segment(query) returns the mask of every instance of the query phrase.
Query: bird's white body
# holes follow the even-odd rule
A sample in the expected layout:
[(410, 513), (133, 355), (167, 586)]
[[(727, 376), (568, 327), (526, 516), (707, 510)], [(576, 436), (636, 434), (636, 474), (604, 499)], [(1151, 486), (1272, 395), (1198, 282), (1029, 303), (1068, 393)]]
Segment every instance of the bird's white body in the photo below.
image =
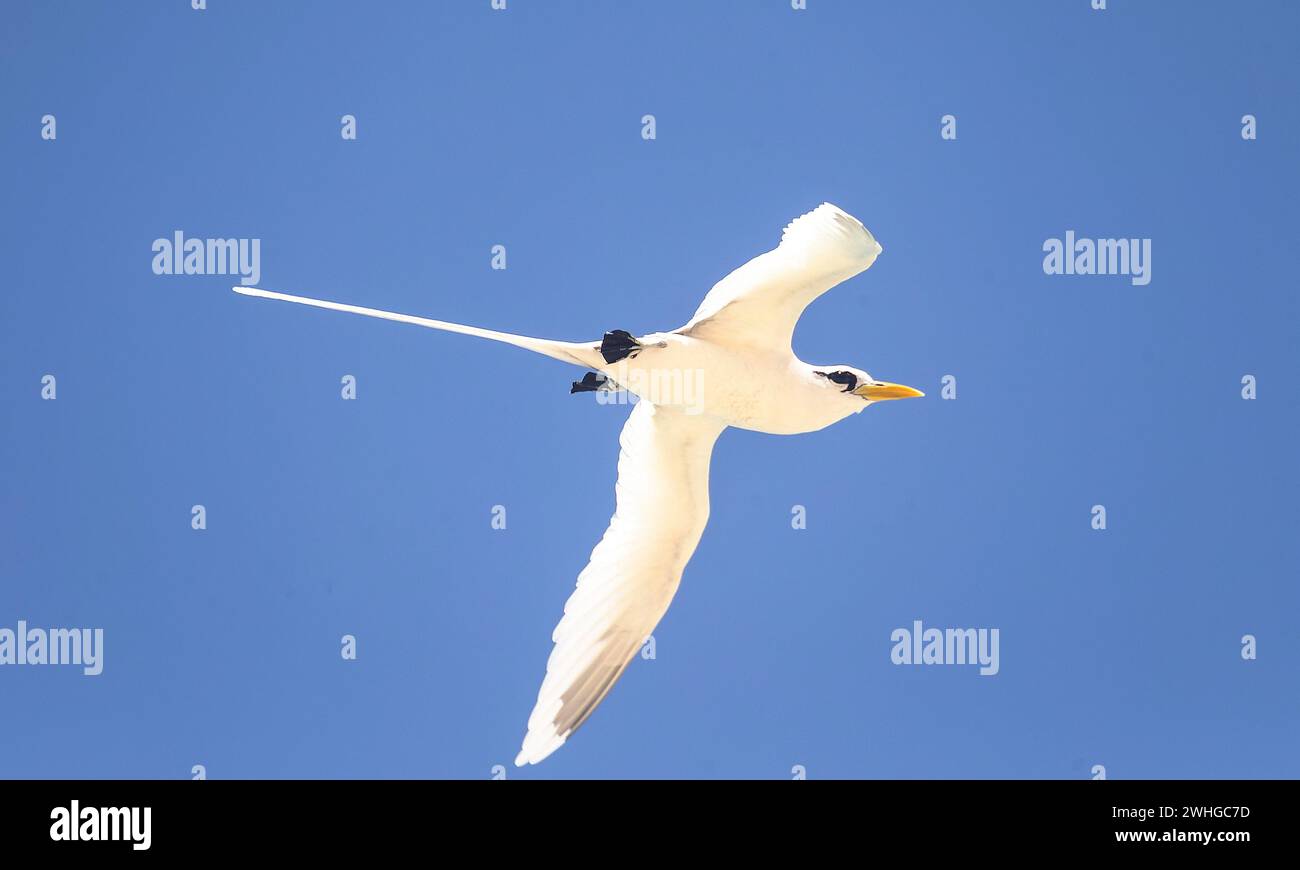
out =
[(553, 634), (554, 647), (516, 764), (535, 763), (550, 755), (583, 723), (612, 687), (668, 608), (709, 516), (708, 471), (714, 443), (728, 426), (774, 434), (814, 432), (862, 410), (874, 401), (922, 395), (911, 388), (874, 381), (866, 372), (846, 366), (813, 366), (796, 359), (790, 344), (794, 328), (804, 308), (824, 291), (869, 267), (882, 249), (861, 223), (835, 206), (824, 204), (787, 225), (780, 246), (745, 263), (714, 286), (685, 327), (635, 338), (623, 332), (614, 351), (603, 342), (565, 342), (514, 335), (448, 322), (238, 286), (236, 292), (414, 324), (501, 341), (602, 373), (601, 389), (625, 388), (641, 398), (621, 432), (615, 514), (582, 573)]
[(816, 431), (866, 408), (867, 402), (843, 400), (834, 388), (828, 389), (813, 376), (814, 367), (800, 361), (790, 353), (755, 347), (738, 354), (734, 349), (686, 333), (654, 333), (640, 338), (647, 348), (632, 359), (596, 367), (642, 399), (691, 414), (700, 414), (716, 418), (729, 426), (763, 433), (789, 435)]

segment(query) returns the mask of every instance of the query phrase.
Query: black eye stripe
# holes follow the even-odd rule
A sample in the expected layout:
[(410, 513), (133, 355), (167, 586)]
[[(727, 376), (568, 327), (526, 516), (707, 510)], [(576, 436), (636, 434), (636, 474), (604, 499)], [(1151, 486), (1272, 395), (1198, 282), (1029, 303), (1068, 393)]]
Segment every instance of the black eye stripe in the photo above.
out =
[(850, 391), (856, 388), (858, 380), (856, 375), (851, 372), (843, 371), (837, 371), (825, 375), (828, 379), (834, 382), (845, 386), (845, 392)]

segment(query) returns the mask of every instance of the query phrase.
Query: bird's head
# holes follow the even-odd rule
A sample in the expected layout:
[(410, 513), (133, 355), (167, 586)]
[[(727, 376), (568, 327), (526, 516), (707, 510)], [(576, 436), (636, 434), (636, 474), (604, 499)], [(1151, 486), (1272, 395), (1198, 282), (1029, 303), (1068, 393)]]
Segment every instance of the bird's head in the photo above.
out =
[(814, 379), (826, 390), (838, 395), (837, 400), (850, 404), (851, 411), (860, 411), (874, 402), (924, 396), (924, 393), (909, 386), (876, 380), (868, 372), (848, 366), (839, 365), (813, 369)]

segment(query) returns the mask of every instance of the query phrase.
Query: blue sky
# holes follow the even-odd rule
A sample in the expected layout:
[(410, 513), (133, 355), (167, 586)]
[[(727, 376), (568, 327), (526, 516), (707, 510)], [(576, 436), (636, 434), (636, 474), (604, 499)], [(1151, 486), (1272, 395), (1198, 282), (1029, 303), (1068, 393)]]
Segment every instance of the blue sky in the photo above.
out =
[[(10, 172), (0, 211), (7, 277), (0, 307), (0, 626), (103, 627), (105, 669), (0, 666), (0, 777), (40, 777), (215, 777), (487, 777), (516, 754), (563, 603), (610, 515), (622, 408), (567, 394), (577, 369), (484, 341), (234, 296), (229, 276), (154, 276), (152, 242), (172, 235), (261, 239), (261, 286), (547, 337), (587, 340), (616, 327), (642, 333), (683, 324), (714, 280), (775, 244), (786, 221), (828, 199), (862, 219), (886, 248), (874, 267), (816, 302), (797, 330), (794, 349), (809, 362), (847, 362), (927, 391), (927, 399), (881, 405), (822, 432), (790, 439), (729, 430), (714, 454), (711, 523), (656, 638), (656, 659), (637, 659), (592, 720), (550, 760), (510, 778), (615, 777), (830, 777), (1087, 777), (1100, 764), (1110, 778), (1298, 776), (1296, 359), (1297, 9), (1290, 3), (1015, 2), (986, 3), (748, 2), (539, 2), (279, 3), (11, 3), (0, 31), (0, 147)], [(1001, 671), (892, 665), (890, 633), (919, 619), (930, 627), (998, 627)], [(1042, 244), (1065, 235), (1152, 239), (1152, 279), (1044, 275)], [(340, 399), (342, 375), (358, 378), (357, 400)], [(355, 662), (339, 656), (343, 634), (359, 639)], [(357, 117), (357, 140), (340, 138), (341, 115)], [(941, 115), (956, 115), (957, 139), (940, 138)], [(57, 376), (57, 400), (40, 399), (43, 375)], [(489, 268), (495, 244), (507, 246), (508, 269)], [(1257, 637), (1258, 659), (1242, 660), (1242, 635)], [(957, 377), (957, 400), (940, 398), (942, 376)], [(1092, 505), (1106, 505), (1107, 529), (1091, 529)], [(193, 504), (207, 507), (207, 529), (190, 528)], [(1241, 399), (1243, 375), (1257, 377), (1258, 399)], [(806, 506), (807, 529), (791, 529), (791, 506)], [(1245, 113), (1257, 116), (1258, 139), (1241, 138)], [(644, 114), (656, 115), (657, 139), (641, 139)], [(41, 139), (44, 114), (56, 116), (57, 139)], [(496, 504), (507, 507), (507, 530), (489, 524)]]

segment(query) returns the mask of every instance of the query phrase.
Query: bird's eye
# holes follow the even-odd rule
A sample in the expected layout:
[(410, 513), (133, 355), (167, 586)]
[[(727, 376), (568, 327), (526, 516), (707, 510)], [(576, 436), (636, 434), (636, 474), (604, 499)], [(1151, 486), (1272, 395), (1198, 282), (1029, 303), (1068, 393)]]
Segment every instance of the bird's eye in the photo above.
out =
[(852, 391), (857, 385), (857, 377), (854, 373), (845, 371), (837, 371), (826, 375), (828, 379), (836, 383), (844, 385), (846, 392)]

